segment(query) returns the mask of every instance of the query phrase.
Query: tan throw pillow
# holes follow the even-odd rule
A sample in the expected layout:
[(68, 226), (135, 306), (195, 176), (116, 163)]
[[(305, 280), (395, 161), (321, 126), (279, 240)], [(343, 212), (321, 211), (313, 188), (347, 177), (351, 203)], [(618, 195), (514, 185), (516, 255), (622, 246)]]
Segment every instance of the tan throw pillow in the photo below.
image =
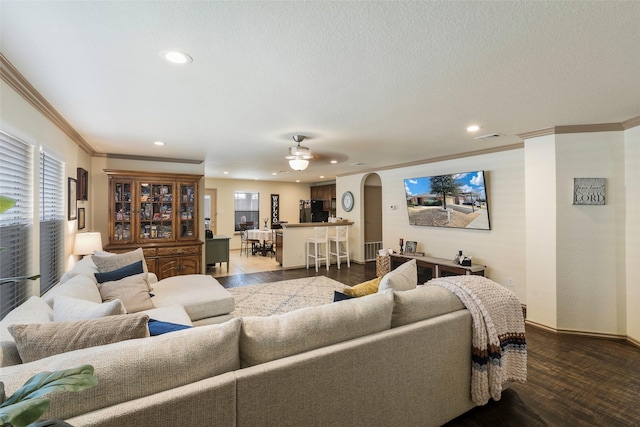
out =
[(119, 315), (127, 313), (125, 308), (121, 301), (117, 299), (103, 303), (99, 303), (61, 295), (54, 298), (53, 320), (57, 322), (66, 321), (84, 320), (103, 317), (113, 315)]
[(382, 292), (388, 289), (391, 289), (395, 291), (404, 291), (416, 288), (417, 284), (417, 270), (416, 259), (411, 259), (413, 260), (404, 263), (400, 266), (384, 275), (379, 286), (378, 292)]
[(149, 294), (146, 281), (144, 278), (144, 273), (136, 275), (129, 276), (119, 280), (106, 282), (97, 285), (103, 301), (112, 301), (118, 299), (121, 301), (128, 313), (133, 313), (154, 308), (151, 298)]
[(14, 338), (21, 358), (24, 363), (41, 359), (46, 357), (79, 349), (98, 346), (131, 339), (148, 337), (148, 315), (142, 314), (109, 316), (102, 318), (78, 321), (74, 322), (53, 322), (46, 324), (16, 324), (9, 326), (9, 331)]
[(378, 291), (379, 285), (382, 277), (378, 277), (354, 286), (345, 288), (343, 291), (344, 294), (354, 297), (359, 297), (375, 293)]
[[(108, 252), (98, 251), (92, 256), (93, 261), (98, 269), (100, 273), (107, 273), (130, 265), (138, 261), (142, 261), (143, 270), (145, 274), (145, 281), (149, 282), (147, 277), (148, 269), (144, 256), (142, 248), (135, 249), (136, 250), (120, 254), (113, 254)], [(147, 283), (150, 292), (152, 290), (149, 284)]]

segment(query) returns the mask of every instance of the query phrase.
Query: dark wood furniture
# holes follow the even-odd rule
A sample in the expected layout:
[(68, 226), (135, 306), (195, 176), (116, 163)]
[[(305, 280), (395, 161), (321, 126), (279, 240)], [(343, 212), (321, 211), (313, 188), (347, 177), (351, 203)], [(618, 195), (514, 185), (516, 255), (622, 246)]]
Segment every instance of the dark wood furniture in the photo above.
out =
[(486, 266), (482, 265), (463, 266), (454, 263), (450, 260), (439, 258), (423, 256), (415, 256), (403, 254), (390, 254), (391, 270), (408, 261), (415, 259), (416, 261), (418, 273), (418, 283), (421, 284), (433, 278), (457, 275), (480, 275), (484, 277)]
[(229, 245), (230, 237), (226, 236), (213, 236), (215, 237), (205, 239), (205, 264), (208, 266), (226, 262), (227, 266), (227, 272), (229, 272)]
[(149, 271), (157, 275), (159, 280), (171, 276), (202, 273), (202, 248), (203, 242), (199, 240), (198, 184), (202, 175), (156, 173), (105, 169), (109, 182), (109, 242), (104, 249), (116, 253), (126, 252), (142, 247)]

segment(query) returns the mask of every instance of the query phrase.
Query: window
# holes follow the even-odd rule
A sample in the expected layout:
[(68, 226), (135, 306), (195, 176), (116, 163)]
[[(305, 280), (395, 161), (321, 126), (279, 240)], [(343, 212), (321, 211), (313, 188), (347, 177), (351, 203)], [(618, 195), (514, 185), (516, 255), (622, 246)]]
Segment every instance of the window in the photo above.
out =
[[(57, 282), (64, 271), (64, 163), (44, 151), (40, 150), (40, 213), (39, 217), (40, 223), (40, 293), (42, 294), (50, 288)], [(75, 199), (72, 203), (76, 203)]]
[[(0, 215), (0, 245), (3, 249), (0, 253), (0, 278), (7, 278), (27, 276), (34, 274), (30, 269), (31, 264), (33, 217), (33, 199), (32, 195), (33, 179), (32, 173), (33, 155), (33, 146), (20, 141), (0, 131), (0, 195), (14, 199), (15, 205)], [(31, 282), (26, 280), (8, 282), (0, 285), (0, 318), (4, 317), (7, 313), (27, 299), (31, 294)]]
[(240, 223), (252, 222), (255, 227), (259, 227), (259, 193), (249, 192), (245, 192), (235, 191), (234, 196), (235, 222), (235, 231), (240, 231)]

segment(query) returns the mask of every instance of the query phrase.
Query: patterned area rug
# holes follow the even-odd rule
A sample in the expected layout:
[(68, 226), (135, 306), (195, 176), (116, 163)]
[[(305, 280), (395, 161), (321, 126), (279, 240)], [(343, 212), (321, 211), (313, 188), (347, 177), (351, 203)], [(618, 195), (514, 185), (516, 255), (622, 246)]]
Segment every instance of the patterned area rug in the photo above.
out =
[(333, 299), (334, 291), (342, 291), (346, 286), (339, 282), (324, 276), (312, 277), (275, 282), (227, 289), (235, 297), (235, 309), (232, 313), (233, 317), (252, 316), (267, 316), (275, 314), (281, 314), (301, 308), (321, 305), (331, 303)]

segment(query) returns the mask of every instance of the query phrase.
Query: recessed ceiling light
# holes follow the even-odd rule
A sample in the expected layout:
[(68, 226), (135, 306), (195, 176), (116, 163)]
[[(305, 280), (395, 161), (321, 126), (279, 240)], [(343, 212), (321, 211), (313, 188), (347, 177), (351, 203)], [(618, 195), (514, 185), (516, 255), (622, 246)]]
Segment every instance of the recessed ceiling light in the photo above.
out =
[(172, 63), (179, 64), (184, 64), (193, 62), (193, 58), (187, 54), (183, 52), (172, 50), (165, 50), (160, 52), (160, 56), (166, 60)]
[(222, 173), (226, 175), (230, 173), (228, 171), (224, 171), (224, 172)]
[(467, 132), (476, 132), (481, 128), (477, 125), (471, 125), (466, 128)]
[(298, 179), (296, 179), (295, 182), (298, 183), (301, 181)]
[(321, 176), (318, 178), (324, 179), (325, 177), (326, 176)]
[(272, 175), (276, 176), (277, 174), (277, 172), (273, 172)]
[(160, 141), (156, 141), (155, 140), (154, 145), (159, 146), (164, 146), (165, 144), (164, 142)]
[(332, 164), (336, 164), (339, 162), (336, 160), (331, 160), (330, 163)]

